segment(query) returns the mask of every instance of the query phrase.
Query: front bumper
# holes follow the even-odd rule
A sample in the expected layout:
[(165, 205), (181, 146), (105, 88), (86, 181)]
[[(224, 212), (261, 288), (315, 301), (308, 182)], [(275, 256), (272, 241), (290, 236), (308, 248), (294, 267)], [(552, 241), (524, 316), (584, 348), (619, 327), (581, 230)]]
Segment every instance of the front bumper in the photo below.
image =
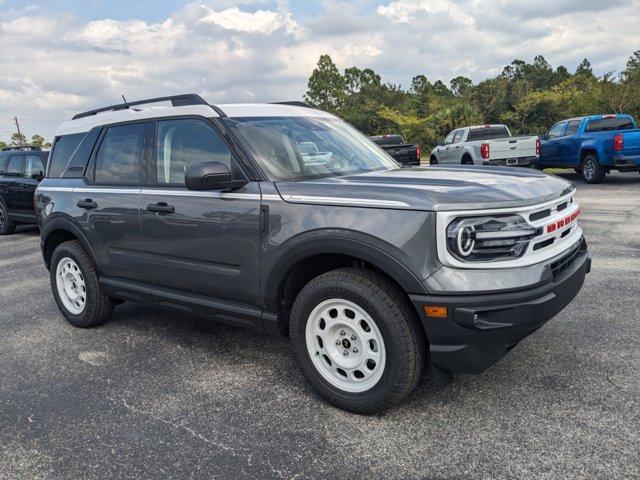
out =
[[(449, 295), (443, 296), (421, 295), (409, 295), (421, 319), (429, 341), (432, 364), (439, 369), (453, 373), (479, 373), (494, 364), (523, 339), (536, 330), (562, 310), (579, 292), (591, 267), (591, 258), (584, 239), (575, 250), (571, 251), (552, 264), (553, 280), (541, 286), (516, 292), (473, 295)], [(447, 318), (428, 317), (423, 309), (425, 305), (447, 306)]]
[(533, 156), (531, 157), (525, 157), (505, 159), (484, 161), (481, 163), (486, 166), (521, 166), (525, 167), (537, 165), (538, 157)]

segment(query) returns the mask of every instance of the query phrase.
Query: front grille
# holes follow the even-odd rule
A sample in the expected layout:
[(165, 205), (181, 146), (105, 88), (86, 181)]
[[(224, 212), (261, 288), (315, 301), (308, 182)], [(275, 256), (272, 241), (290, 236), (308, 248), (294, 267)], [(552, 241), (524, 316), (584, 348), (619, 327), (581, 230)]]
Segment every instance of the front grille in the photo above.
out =
[(558, 275), (564, 271), (569, 268), (580, 252), (581, 248), (582, 241), (579, 242), (573, 247), (562, 257), (556, 261), (551, 264), (551, 271), (554, 277), (554, 278)]

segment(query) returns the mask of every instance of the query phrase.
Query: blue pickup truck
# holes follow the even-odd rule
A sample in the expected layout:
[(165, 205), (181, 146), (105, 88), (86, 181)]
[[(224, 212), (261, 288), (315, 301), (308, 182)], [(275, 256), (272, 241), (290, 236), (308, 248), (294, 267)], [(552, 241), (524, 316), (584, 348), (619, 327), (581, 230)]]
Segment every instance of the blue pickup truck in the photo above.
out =
[(558, 122), (541, 137), (541, 153), (538, 165), (539, 169), (550, 168), (574, 168), (587, 183), (599, 183), (603, 181), (606, 174), (613, 170), (639, 172), (640, 168), (640, 130), (632, 116), (624, 114), (613, 114), (609, 115), (596, 115), (569, 119)]

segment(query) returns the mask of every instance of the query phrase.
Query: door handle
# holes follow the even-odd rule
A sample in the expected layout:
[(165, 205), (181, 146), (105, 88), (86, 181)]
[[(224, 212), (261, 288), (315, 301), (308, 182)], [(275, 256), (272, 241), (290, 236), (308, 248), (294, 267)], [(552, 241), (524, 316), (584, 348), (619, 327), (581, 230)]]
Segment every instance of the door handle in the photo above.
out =
[(155, 204), (149, 204), (147, 207), (147, 211), (162, 214), (171, 214), (175, 213), (175, 207), (164, 202), (159, 202)]
[(90, 199), (84, 199), (86, 200), (81, 200), (77, 202), (77, 206), (83, 209), (89, 210), (94, 209), (96, 209), (98, 205)]

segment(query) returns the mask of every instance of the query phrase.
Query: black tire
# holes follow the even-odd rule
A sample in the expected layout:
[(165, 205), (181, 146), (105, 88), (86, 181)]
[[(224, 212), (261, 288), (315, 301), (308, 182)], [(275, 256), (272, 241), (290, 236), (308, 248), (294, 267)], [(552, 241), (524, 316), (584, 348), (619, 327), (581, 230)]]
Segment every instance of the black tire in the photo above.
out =
[(599, 164), (596, 155), (587, 155), (583, 160), (580, 171), (582, 178), (586, 183), (593, 184), (601, 183), (605, 177), (605, 171)]
[(464, 155), (461, 160), (461, 164), (464, 165), (474, 165), (474, 163), (472, 159), (468, 155)]
[[(421, 380), (427, 356), (426, 338), (409, 301), (398, 287), (382, 275), (364, 269), (352, 268), (341, 268), (318, 276), (305, 286), (294, 301), (290, 322), (290, 335), (293, 348), (303, 374), (309, 383), (329, 402), (343, 409), (356, 413), (364, 414), (381, 413), (396, 405), (412, 392)], [(386, 363), (382, 375), (375, 385), (362, 392), (352, 393), (334, 386), (323, 377), (313, 363), (307, 349), (305, 333), (309, 317), (315, 307), (326, 300), (335, 298), (352, 302), (366, 311), (377, 326), (385, 346)]]
[(574, 168), (575, 173), (580, 174), (582, 173), (582, 169), (580, 168)]
[(430, 165), (437, 165), (438, 163), (437, 157), (433, 156), (431, 156), (429, 161)]
[[(53, 253), (50, 266), (50, 278), (53, 295), (59, 309), (68, 322), (77, 327), (84, 328), (96, 326), (108, 320), (112, 314), (116, 303), (104, 294), (100, 286), (95, 268), (89, 256), (78, 240), (61, 243)], [(60, 297), (56, 277), (58, 264), (65, 258), (70, 258), (76, 263), (82, 274), (86, 290), (86, 299), (83, 310), (79, 314), (75, 314), (67, 309)]]
[(8, 211), (3, 201), (0, 201), (0, 235), (9, 235), (15, 233), (15, 223), (10, 219), (8, 215)]

